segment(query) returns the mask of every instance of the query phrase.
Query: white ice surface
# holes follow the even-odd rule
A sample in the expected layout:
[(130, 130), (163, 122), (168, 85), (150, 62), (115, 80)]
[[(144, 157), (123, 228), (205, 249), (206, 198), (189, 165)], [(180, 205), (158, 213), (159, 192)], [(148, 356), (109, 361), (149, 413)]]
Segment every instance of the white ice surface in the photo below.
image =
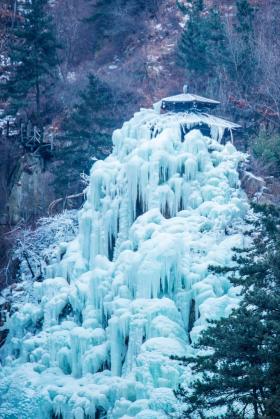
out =
[(76, 239), (68, 245), (65, 257), (47, 268), (48, 280), (33, 285), (37, 303), (27, 303), (7, 321), (10, 332), (2, 351), (3, 364), (0, 368), (0, 417), (30, 419), (50, 418), (52, 413), (66, 419), (93, 418), (106, 412), (106, 417), (114, 419), (121, 418), (160, 419), (176, 411), (176, 402), (173, 391), (182, 380), (184, 372), (178, 362), (169, 358), (173, 355), (183, 356), (191, 350), (190, 341), (196, 339), (209, 318), (218, 318), (227, 314), (238, 304), (239, 291), (233, 288), (226, 277), (219, 277), (207, 270), (209, 265), (227, 265), (231, 263), (232, 248), (243, 246), (243, 220), (249, 206), (241, 189), (237, 171), (238, 164), (244, 157), (229, 143), (222, 145), (218, 142), (225, 127), (212, 128), (213, 138), (205, 137), (197, 130), (191, 130), (183, 139), (181, 127), (185, 115), (160, 115), (152, 110), (143, 110), (113, 134), (114, 150), (106, 160), (96, 162), (92, 168), (86, 203), (79, 216), (79, 233)]

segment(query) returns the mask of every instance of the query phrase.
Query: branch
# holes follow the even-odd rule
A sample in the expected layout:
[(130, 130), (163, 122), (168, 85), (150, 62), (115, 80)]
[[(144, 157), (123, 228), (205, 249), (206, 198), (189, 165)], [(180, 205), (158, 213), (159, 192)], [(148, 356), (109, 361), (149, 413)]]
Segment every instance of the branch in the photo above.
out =
[(48, 213), (50, 217), (52, 214), (53, 209), (55, 208), (57, 204), (64, 202), (64, 206), (68, 200), (75, 199), (79, 198), (85, 195), (85, 193), (84, 192), (80, 192), (80, 193), (72, 195), (67, 196), (64, 198), (59, 198), (55, 200), (50, 204), (48, 208)]
[(23, 253), (23, 257), (24, 257), (27, 263), (29, 269), (32, 275), (32, 278), (36, 277), (35, 276), (34, 271), (33, 271), (28, 258), (27, 256), (27, 252), (25, 250)]

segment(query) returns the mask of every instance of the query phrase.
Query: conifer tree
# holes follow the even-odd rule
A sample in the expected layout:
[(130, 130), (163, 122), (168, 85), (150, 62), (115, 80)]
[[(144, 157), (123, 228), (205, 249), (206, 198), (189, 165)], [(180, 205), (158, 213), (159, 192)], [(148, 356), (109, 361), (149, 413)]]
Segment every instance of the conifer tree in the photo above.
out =
[(229, 65), (229, 72), (231, 76), (237, 83), (237, 85), (243, 95), (249, 91), (254, 82), (255, 76), (255, 49), (254, 24), (255, 10), (250, 4), (248, 0), (237, 0), (236, 5), (236, 14), (234, 27), (236, 40), (236, 46), (234, 54), (234, 61), (230, 67)]
[(208, 62), (206, 50), (207, 48), (207, 39), (205, 33), (205, 20), (202, 15), (202, 12), (204, 8), (203, 0), (195, 0), (192, 4), (191, 9), (179, 4), (180, 9), (182, 10), (184, 14), (188, 14), (189, 18), (187, 21), (179, 46), (179, 57), (181, 61), (186, 67), (189, 70), (195, 73), (203, 73), (207, 72), (208, 66)]
[(59, 46), (55, 38), (53, 22), (48, 10), (48, 0), (32, 0), (21, 3), (20, 16), (13, 30), (16, 41), (11, 46), (10, 57), (12, 65), (12, 71), (5, 87), (5, 95), (8, 100), (8, 107), (7, 112), (14, 115), (19, 111), (24, 111), (32, 122), (42, 128), (43, 122), (43, 99), (44, 95), (48, 94), (55, 72), (58, 63), (57, 50)]
[[(92, 6), (92, 10), (91, 14), (85, 21), (92, 24), (91, 26), (93, 34), (93, 49), (95, 52), (105, 45), (103, 43), (109, 40), (116, 48), (127, 47), (127, 43), (124, 41), (129, 41), (130, 34), (140, 30), (140, 36), (144, 36), (144, 29), (146, 24), (145, 20), (155, 16), (159, 7), (159, 0), (91, 0)], [(135, 16), (139, 16), (137, 22), (135, 20)]]
[(250, 249), (236, 250), (235, 260), (238, 264), (233, 268), (211, 267), (211, 270), (221, 275), (231, 271), (234, 274), (232, 278), (233, 284), (243, 286), (241, 305), (227, 318), (210, 322), (210, 326), (204, 331), (196, 346), (199, 351), (198, 357), (182, 359), (184, 364), (192, 364), (193, 372), (202, 374), (194, 382), (192, 387), (189, 391), (181, 387), (177, 394), (180, 399), (187, 403), (185, 417), (190, 418), (199, 415), (203, 418), (207, 410), (207, 417), (217, 417), (217, 408), (224, 408), (224, 416), (218, 409), (219, 417), (236, 418), (275, 418), (280, 416), (280, 262), (280, 210), (268, 207), (257, 208), (260, 218), (254, 225), (253, 245)]
[(183, 6), (179, 4), (179, 7), (188, 18), (178, 46), (178, 52), (179, 62), (189, 71), (188, 76), (192, 78), (192, 84), (201, 79), (205, 82), (210, 78), (216, 80), (219, 76), (218, 72), (221, 72), (221, 68), (227, 60), (227, 56), (226, 37), (223, 23), (219, 11), (215, 9), (206, 10), (203, 0), (194, 0), (189, 3), (189, 7)]
[(89, 170), (93, 163), (91, 157), (102, 159), (109, 153), (111, 134), (117, 123), (117, 118), (114, 112), (117, 100), (110, 87), (104, 82), (100, 80), (97, 76), (90, 74), (88, 78), (88, 84), (85, 90), (80, 93), (80, 99), (66, 118), (62, 127), (63, 133), (59, 139), (60, 145), (55, 152), (55, 158), (60, 161), (56, 171), (57, 181), (56, 179), (55, 186), (59, 193), (64, 189), (68, 194), (72, 192), (77, 192), (81, 172), (88, 174)]
[(92, 7), (93, 9), (91, 15), (87, 20), (87, 21), (92, 23), (96, 29), (95, 34), (95, 49), (98, 49), (103, 38), (109, 36), (111, 32), (114, 21), (114, 13), (116, 5), (116, 0), (98, 0), (93, 3)]

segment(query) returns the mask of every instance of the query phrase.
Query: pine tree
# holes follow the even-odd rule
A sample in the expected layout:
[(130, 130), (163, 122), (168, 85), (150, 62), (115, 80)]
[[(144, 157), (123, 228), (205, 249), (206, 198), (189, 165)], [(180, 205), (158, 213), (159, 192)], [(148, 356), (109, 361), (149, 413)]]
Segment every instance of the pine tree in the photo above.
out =
[(33, 123), (42, 128), (43, 122), (43, 99), (45, 95), (49, 95), (50, 88), (54, 77), (56, 75), (55, 71), (58, 63), (57, 50), (59, 46), (55, 38), (53, 22), (48, 10), (48, 0), (32, 0), (21, 3), (20, 18), (14, 28), (13, 32), (16, 39), (11, 46), (10, 58), (12, 63), (12, 71), (5, 87), (5, 95), (8, 100), (8, 107), (7, 112), (14, 115), (19, 111), (24, 112)]
[(0, 6), (0, 23), (1, 45), (1, 53), (0, 70), (1, 74), (0, 83), (0, 101), (3, 102), (4, 98), (5, 82), (9, 73), (10, 69), (8, 54), (8, 45), (15, 41), (12, 36), (13, 28), (18, 19), (17, 20), (18, 16), (16, 12), (16, 2), (13, 0), (2, 0)]
[(188, 76), (191, 80), (192, 84), (202, 80), (207, 83), (208, 78), (216, 81), (222, 71), (222, 67), (227, 60), (227, 54), (226, 37), (223, 23), (219, 11), (215, 9), (206, 10), (203, 0), (193, 0), (188, 7), (179, 5), (182, 12), (188, 16), (188, 18), (178, 46), (178, 52), (179, 62), (186, 68)]
[(236, 31), (240, 33), (241, 31), (243, 38), (249, 40), (250, 38), (250, 34), (253, 30), (254, 13), (254, 9), (251, 5), (248, 0), (237, 0), (236, 4), (237, 10), (237, 11), (236, 15), (237, 21), (235, 25), (236, 29)]
[[(159, 0), (92, 0), (92, 11), (90, 16), (84, 20), (88, 23), (91, 23), (91, 30), (93, 33), (93, 50), (96, 52), (103, 47), (105, 42), (110, 40), (110, 46), (114, 45), (116, 49), (127, 48), (132, 33), (139, 32), (139, 36), (143, 37), (145, 33), (146, 20), (155, 16), (159, 7)], [(139, 17), (135, 22), (135, 16)]]
[(192, 364), (193, 371), (200, 374), (189, 391), (181, 387), (176, 395), (188, 405), (184, 416), (189, 418), (198, 415), (203, 418), (207, 410), (209, 417), (218, 417), (215, 408), (225, 408), (224, 417), (220, 412), (219, 417), (238, 418), (275, 418), (280, 416), (280, 262), (280, 211), (274, 208), (256, 208), (261, 218), (254, 225), (254, 237), (252, 247), (243, 251), (237, 250), (235, 258), (237, 264), (235, 268), (210, 268), (217, 274), (222, 275), (230, 271), (236, 274), (231, 278), (235, 285), (241, 285), (243, 298), (239, 308), (233, 311), (229, 318), (211, 322), (209, 327), (205, 330), (196, 346), (200, 354), (194, 358), (187, 358), (183, 359), (184, 364)]
[[(119, 3), (115, 0), (98, 0), (93, 2), (92, 8), (92, 12), (90, 17), (85, 21), (91, 23), (94, 31), (94, 49), (95, 51), (99, 49), (106, 38), (112, 38), (112, 33), (115, 29), (116, 25), (116, 18), (115, 13)], [(117, 25), (119, 31), (123, 30)]]
[(239, 90), (242, 95), (246, 94), (250, 91), (255, 79), (255, 68), (256, 64), (255, 57), (255, 48), (256, 50), (254, 31), (254, 26), (255, 10), (250, 4), (248, 0), (237, 0), (236, 5), (236, 12), (234, 28), (235, 34), (235, 42), (234, 61), (229, 67), (229, 73), (231, 77), (236, 83)]
[(206, 73), (208, 68), (207, 49), (207, 41), (205, 33), (205, 20), (202, 14), (204, 7), (202, 0), (195, 0), (192, 4), (192, 8), (188, 8), (179, 4), (180, 9), (189, 16), (188, 20), (180, 41), (179, 48), (179, 57), (183, 65), (185, 65), (187, 69), (194, 73)]
[(16, 5), (14, 0), (3, 0), (1, 1), (0, 10), (0, 25), (1, 33), (3, 37), (3, 41), (5, 41), (5, 36), (6, 34), (13, 25), (15, 20), (16, 20)]
[(102, 160), (109, 152), (111, 135), (112, 130), (116, 127), (118, 120), (118, 114), (114, 112), (119, 100), (108, 85), (92, 74), (88, 78), (88, 84), (84, 92), (80, 92), (80, 101), (74, 107), (62, 125), (63, 132), (59, 140), (60, 144), (58, 148), (55, 152), (55, 158), (60, 162), (55, 173), (57, 178), (55, 184), (58, 193), (64, 190), (69, 194), (80, 190), (80, 175), (83, 171), (87, 175), (92, 164), (91, 156)]

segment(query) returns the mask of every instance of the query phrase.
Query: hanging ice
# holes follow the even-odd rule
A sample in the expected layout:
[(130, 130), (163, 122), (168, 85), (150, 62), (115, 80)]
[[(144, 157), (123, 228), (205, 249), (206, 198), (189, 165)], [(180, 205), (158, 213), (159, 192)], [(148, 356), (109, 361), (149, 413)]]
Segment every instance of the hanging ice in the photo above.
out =
[(182, 135), (183, 114), (161, 115), (152, 110), (142, 110), (113, 135), (114, 150), (105, 161), (97, 162), (92, 168), (87, 200), (79, 216), (79, 236), (70, 244), (62, 261), (48, 267), (46, 281), (34, 284), (37, 301), (24, 305), (8, 319), (9, 336), (2, 350), (3, 366), (0, 371), (0, 417), (35, 419), (52, 418), (75, 419), (90, 418), (163, 418), (174, 411), (176, 402), (173, 391), (181, 381), (185, 371), (170, 355), (183, 355), (190, 349), (190, 341), (196, 339), (208, 319), (229, 313), (239, 299), (226, 278), (221, 279), (208, 272), (209, 264), (231, 264), (231, 248), (243, 245), (242, 221), (247, 210), (246, 198), (240, 188), (237, 171), (238, 162), (244, 157), (231, 144), (221, 145), (217, 140), (222, 135), (223, 127), (210, 129), (214, 138), (204, 137), (197, 129)]

